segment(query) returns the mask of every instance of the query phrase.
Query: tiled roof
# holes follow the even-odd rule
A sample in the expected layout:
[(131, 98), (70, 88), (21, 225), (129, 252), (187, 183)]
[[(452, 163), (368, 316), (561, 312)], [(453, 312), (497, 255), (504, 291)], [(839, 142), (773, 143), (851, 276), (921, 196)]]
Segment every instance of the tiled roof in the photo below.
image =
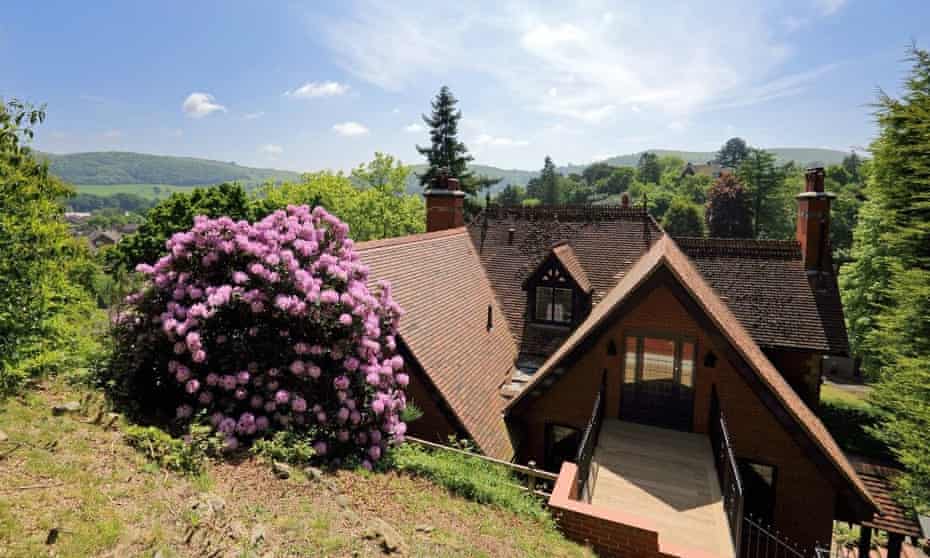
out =
[[(400, 322), (400, 335), (457, 417), (484, 453), (503, 459), (512, 458), (513, 448), (501, 413), (506, 400), (499, 395), (500, 387), (510, 377), (517, 354), (517, 349), (471, 241), (464, 228), (357, 244), (363, 262), (370, 267), (372, 282), (385, 278), (392, 283), (395, 299), (407, 313)], [(489, 331), (486, 326), (488, 304), (492, 310), (493, 327)]]
[(580, 289), (586, 293), (590, 292), (593, 288), (584, 269), (580, 263), (570, 243), (566, 242), (562, 242), (552, 249), (553, 256), (560, 262), (567, 272), (575, 281), (578, 285)]
[(664, 265), (670, 270), (743, 359), (762, 381), (763, 385), (772, 393), (815, 445), (862, 499), (878, 509), (878, 505), (845, 456), (817, 416), (812, 412), (771, 363), (747, 330), (704, 278), (698, 269), (669, 236), (664, 236), (651, 248), (593, 310), (589, 316), (545, 362), (535, 374), (532, 380), (508, 403), (507, 410), (511, 409), (528, 394), (533, 392), (546, 376), (554, 372), (584, 339), (606, 322), (613, 309), (621, 304), (657, 270)]
[(819, 289), (813, 289), (808, 281), (801, 258), (800, 245), (795, 241), (732, 239), (676, 238), (676, 242), (683, 252), (689, 256), (704, 277), (716, 291), (724, 297), (728, 306), (761, 347), (786, 347), (812, 350), (844, 355), (850, 353), (839, 291), (834, 276), (825, 276)]
[(909, 536), (922, 537), (922, 530), (914, 512), (898, 504), (893, 497), (895, 489), (893, 482), (894, 477), (900, 475), (902, 471), (893, 467), (872, 461), (860, 456), (850, 455), (849, 458), (858, 474), (881, 506), (881, 513), (876, 515), (869, 521), (864, 521), (863, 525), (878, 529)]
[(581, 269), (593, 289), (592, 298), (595, 303), (617, 283), (618, 277), (634, 263), (662, 233), (652, 218), (640, 208), (602, 207), (566, 207), (509, 208), (493, 207), (485, 212), (468, 227), (469, 232), (522, 354), (544, 359), (568, 333), (561, 335), (549, 328), (543, 330), (525, 322), (527, 296), (521, 285), (548, 255), (555, 244), (562, 242), (570, 246), (575, 260), (571, 265)]

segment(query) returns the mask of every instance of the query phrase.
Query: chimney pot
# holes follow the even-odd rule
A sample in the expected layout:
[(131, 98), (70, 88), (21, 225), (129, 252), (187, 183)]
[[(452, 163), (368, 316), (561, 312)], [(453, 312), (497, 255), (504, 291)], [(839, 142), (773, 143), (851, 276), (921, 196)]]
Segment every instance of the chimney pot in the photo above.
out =
[(464, 201), (465, 193), (460, 190), (460, 183), (458, 179), (449, 176), (448, 169), (442, 168), (433, 180), (430, 188), (425, 191), (427, 232), (431, 232), (464, 226)]
[(628, 193), (624, 192), (621, 196), (621, 207), (625, 208), (629, 208), (630, 206), (630, 197)]
[(514, 240), (515, 232), (515, 228), (511, 227), (508, 230), (508, 244), (512, 245)]
[(805, 175), (805, 192), (824, 192), (824, 182), (825, 172), (823, 167), (813, 167), (807, 169)]

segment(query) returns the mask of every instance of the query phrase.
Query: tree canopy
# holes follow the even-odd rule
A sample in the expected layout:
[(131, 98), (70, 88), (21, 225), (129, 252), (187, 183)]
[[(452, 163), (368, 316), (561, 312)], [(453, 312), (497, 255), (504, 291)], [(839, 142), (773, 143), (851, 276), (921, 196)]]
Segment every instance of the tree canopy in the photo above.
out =
[(737, 137), (728, 139), (718, 152), (715, 160), (719, 164), (725, 167), (734, 168), (738, 168), (743, 161), (749, 154), (749, 148), (747, 143), (744, 139)]
[(752, 238), (752, 210), (750, 197), (741, 183), (735, 176), (729, 173), (723, 173), (715, 182), (708, 193), (708, 199), (705, 211), (705, 220), (709, 236), (720, 238)]
[(899, 479), (904, 499), (926, 513), (930, 507), (930, 447), (926, 434), (930, 429), (930, 52), (914, 48), (911, 53), (912, 67), (899, 99), (881, 92), (877, 105), (877, 117), (880, 133), (870, 149), (874, 157), (865, 188), (866, 199), (854, 235), (852, 263), (845, 268), (842, 279), (847, 313), (854, 347), (861, 353), (866, 372), (878, 375), (879, 381), (871, 399), (885, 413), (877, 432), (892, 448), (908, 472)]
[[(451, 176), (458, 178), (463, 189), (469, 188), (471, 175), (468, 169), (468, 163), (473, 159), (463, 142), (458, 139), (458, 123), (462, 116), (461, 111), (456, 108), (458, 101), (447, 86), (442, 86), (432, 103), (432, 112), (430, 116), (422, 115), (423, 120), (429, 128), (430, 138), (430, 145), (426, 147), (416, 146), (417, 151), (427, 158), (428, 168), (419, 177), (422, 186), (427, 187), (439, 174), (441, 168), (447, 169)], [(467, 192), (475, 193), (472, 186)]]

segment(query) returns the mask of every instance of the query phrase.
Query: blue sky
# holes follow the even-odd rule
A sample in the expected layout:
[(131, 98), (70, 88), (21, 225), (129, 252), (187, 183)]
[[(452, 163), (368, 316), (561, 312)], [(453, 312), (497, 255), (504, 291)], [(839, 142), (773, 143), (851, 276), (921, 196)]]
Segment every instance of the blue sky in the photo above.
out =
[(382, 150), (413, 164), (421, 161), (413, 146), (428, 141), (420, 116), (441, 84), (449, 85), (462, 102), (462, 137), (479, 162), (510, 168), (538, 168), (547, 153), (559, 164), (580, 163), (648, 148), (711, 150), (736, 134), (757, 146), (866, 147), (875, 134), (870, 105), (878, 87), (896, 93), (908, 66), (903, 60), (910, 40), (930, 48), (930, 2), (845, 0), (697, 2), (579, 2), (530, 3), (501, 0), (486, 3), (338, 2), (94, 2), (32, 0), (6, 2), (0, 16), (0, 95), (48, 104), (48, 122), (39, 130), (36, 147), (53, 152), (121, 150), (201, 157), (295, 170), (348, 169)]

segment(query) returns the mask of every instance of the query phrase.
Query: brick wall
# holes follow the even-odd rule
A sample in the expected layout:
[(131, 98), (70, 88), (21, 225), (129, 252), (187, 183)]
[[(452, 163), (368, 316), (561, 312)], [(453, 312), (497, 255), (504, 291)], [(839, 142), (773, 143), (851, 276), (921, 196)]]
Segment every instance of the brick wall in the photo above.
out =
[(633, 515), (579, 501), (576, 494), (578, 469), (574, 463), (564, 463), (549, 501), (550, 510), (560, 529), (567, 538), (593, 548), (601, 558), (709, 558), (705, 553), (689, 549), (670, 548), (660, 544), (657, 531), (649, 522)]
[[(518, 419), (524, 429), (525, 440), (521, 447), (521, 459), (543, 462), (545, 423), (552, 422), (583, 428), (590, 415), (602, 372), (606, 369), (608, 381), (606, 417), (618, 417), (620, 408), (621, 364), (624, 357), (623, 335), (628, 330), (650, 330), (684, 334), (695, 339), (697, 343), (693, 431), (707, 433), (711, 388), (715, 385), (728, 421), (737, 457), (775, 466), (777, 470), (774, 519), (777, 529), (792, 540), (806, 547), (829, 540), (832, 529), (836, 492), (828, 478), (802, 449), (726, 359), (724, 351), (714, 346), (712, 340), (668, 289), (659, 286), (601, 335), (586, 353), (554, 384), (520, 410)], [(704, 367), (704, 357), (710, 351), (717, 356), (715, 367)], [(612, 339), (618, 349), (616, 355), (609, 355), (607, 347)]]

